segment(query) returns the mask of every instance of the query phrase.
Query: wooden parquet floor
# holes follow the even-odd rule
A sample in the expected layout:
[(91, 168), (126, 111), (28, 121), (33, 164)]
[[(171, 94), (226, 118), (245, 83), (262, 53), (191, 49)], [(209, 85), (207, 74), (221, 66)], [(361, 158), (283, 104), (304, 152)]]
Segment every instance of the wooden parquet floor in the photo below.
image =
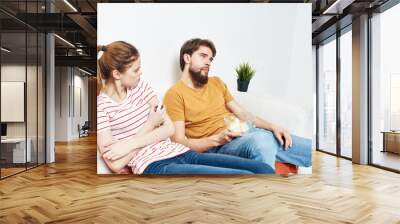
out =
[(39, 167), (18, 175), (0, 181), (0, 223), (214, 223), (369, 223), (400, 223), (400, 175), (372, 167), (355, 165), (348, 161), (318, 152), (314, 154), (314, 175), (301, 175), (285, 177), (279, 176), (222, 176), (167, 177), (107, 176), (96, 175), (96, 137), (82, 138), (83, 140), (56, 145), (56, 163)]

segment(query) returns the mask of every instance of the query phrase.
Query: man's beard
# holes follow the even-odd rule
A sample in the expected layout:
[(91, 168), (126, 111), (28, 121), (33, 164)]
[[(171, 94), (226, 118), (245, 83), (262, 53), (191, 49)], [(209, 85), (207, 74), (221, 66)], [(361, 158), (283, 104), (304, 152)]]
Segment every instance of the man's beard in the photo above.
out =
[(201, 87), (208, 83), (208, 73), (207, 75), (203, 75), (201, 74), (201, 70), (197, 71), (197, 72), (190, 68), (189, 69), (189, 73), (191, 77), (192, 81), (196, 88), (197, 87)]

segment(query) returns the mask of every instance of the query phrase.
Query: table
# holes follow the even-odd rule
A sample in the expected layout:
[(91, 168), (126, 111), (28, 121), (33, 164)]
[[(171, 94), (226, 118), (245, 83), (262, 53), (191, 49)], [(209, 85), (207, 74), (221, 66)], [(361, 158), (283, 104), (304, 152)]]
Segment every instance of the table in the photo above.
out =
[(382, 152), (390, 152), (398, 154), (400, 154), (400, 131), (384, 131), (380, 132), (383, 133), (383, 148)]
[(6, 160), (6, 163), (22, 163), (31, 162), (31, 148), (32, 142), (30, 138), (26, 139), (27, 144), (26, 153), (25, 152), (25, 138), (7, 138), (5, 139), (1, 139), (1, 157)]

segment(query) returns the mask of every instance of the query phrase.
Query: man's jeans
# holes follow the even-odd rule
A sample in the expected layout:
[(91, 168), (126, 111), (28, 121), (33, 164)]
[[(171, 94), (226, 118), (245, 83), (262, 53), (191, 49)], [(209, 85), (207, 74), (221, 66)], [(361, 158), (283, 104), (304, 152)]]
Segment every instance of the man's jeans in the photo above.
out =
[(293, 143), (291, 147), (287, 150), (284, 149), (271, 131), (257, 128), (252, 128), (244, 135), (234, 139), (230, 142), (222, 146), (212, 148), (206, 152), (210, 153), (227, 154), (264, 162), (274, 168), (276, 160), (280, 162), (289, 163), (298, 166), (308, 167), (312, 165), (311, 157), (312, 145), (312, 140), (292, 135), (291, 135)]
[(144, 170), (143, 174), (214, 174), (274, 174), (274, 168), (262, 162), (233, 156), (220, 154), (200, 153), (191, 150), (179, 155), (171, 158), (158, 161), (152, 163)]

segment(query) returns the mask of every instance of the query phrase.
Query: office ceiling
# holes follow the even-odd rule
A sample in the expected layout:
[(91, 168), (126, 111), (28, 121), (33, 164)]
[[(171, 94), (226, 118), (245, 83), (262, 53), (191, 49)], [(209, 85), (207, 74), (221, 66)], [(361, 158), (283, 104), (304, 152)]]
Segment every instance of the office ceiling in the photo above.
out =
[[(56, 56), (56, 65), (73, 65), (87, 68), (95, 73), (96, 69), (96, 40), (97, 18), (97, 3), (145, 3), (150, 2), (154, 3), (183, 2), (206, 2), (210, 3), (219, 2), (227, 2), (222, 0), (218, 1), (208, 0), (199, 1), (139, 0), (55, 0), (49, 0), (53, 13), (48, 13), (50, 10), (48, 5), (47, 11), (45, 1), (0, 0), (0, 24), (2, 32), (6, 34), (1, 38), (5, 38), (2, 42), (3, 46), (8, 45), (8, 48), (13, 48), (14, 54), (18, 54), (18, 51), (26, 51), (20, 46), (25, 46), (25, 40), (20, 33), (27, 28), (32, 31), (36, 30), (42, 32), (55, 32), (60, 38), (55, 38)], [(335, 3), (337, 0), (253, 0), (248, 1), (234, 0), (229, 2), (246, 2), (259, 3), (263, 2), (274, 3), (301, 3), (305, 2), (312, 3), (312, 31), (313, 43), (315, 44), (333, 34), (337, 27), (344, 27), (351, 23), (352, 17), (368, 10), (372, 10), (389, 0), (341, 0)], [(34, 42), (28, 45), (28, 54), (33, 50)], [(340, 19), (341, 23), (337, 23)]]

